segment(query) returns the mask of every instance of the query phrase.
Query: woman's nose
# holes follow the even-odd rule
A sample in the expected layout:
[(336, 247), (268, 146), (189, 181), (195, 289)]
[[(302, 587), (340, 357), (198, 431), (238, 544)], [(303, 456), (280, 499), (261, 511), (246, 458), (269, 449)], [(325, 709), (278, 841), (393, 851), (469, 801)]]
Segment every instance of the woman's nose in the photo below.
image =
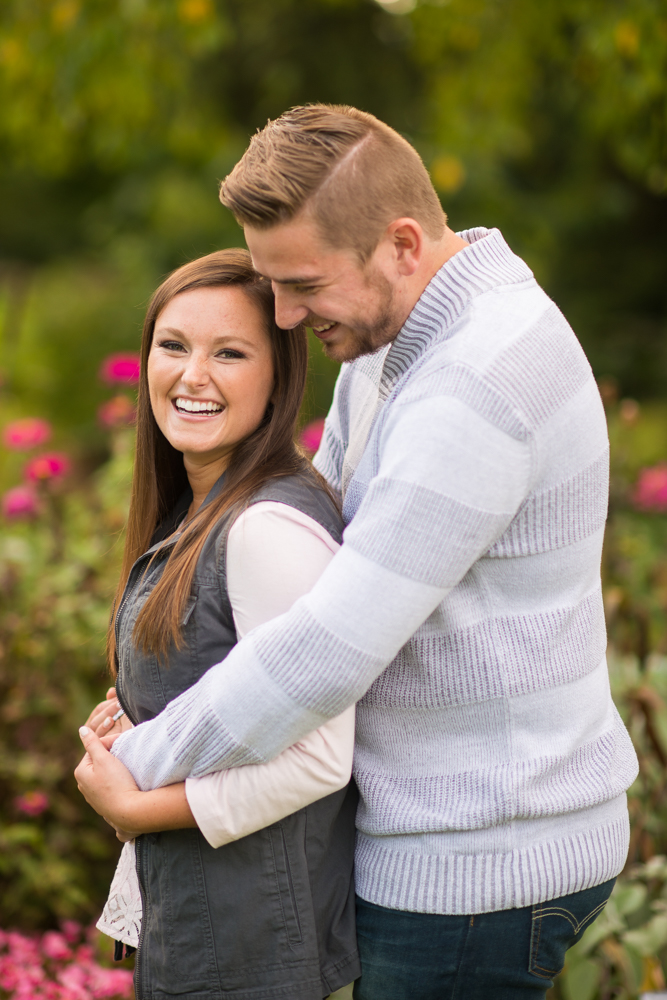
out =
[(189, 385), (198, 386), (206, 383), (209, 379), (208, 362), (208, 358), (193, 352), (188, 358), (182, 376), (182, 380)]

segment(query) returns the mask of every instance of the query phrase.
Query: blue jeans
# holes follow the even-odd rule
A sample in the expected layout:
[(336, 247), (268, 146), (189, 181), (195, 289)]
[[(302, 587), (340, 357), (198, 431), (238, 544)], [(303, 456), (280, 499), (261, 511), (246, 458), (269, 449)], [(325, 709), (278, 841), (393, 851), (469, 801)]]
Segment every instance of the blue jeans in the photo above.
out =
[(532, 906), (471, 916), (436, 915), (387, 909), (357, 898), (357, 927), (362, 973), (354, 988), (354, 1000), (543, 1000), (555, 977), (562, 970), (566, 950), (579, 940), (586, 928), (602, 911), (615, 883), (613, 879), (599, 886)]

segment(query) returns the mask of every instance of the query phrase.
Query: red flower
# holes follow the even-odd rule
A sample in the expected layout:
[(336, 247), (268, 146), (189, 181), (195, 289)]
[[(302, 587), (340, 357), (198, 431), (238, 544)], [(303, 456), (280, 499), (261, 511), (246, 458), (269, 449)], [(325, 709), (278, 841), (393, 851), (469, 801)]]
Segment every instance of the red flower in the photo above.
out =
[(35, 816), (39, 815), (49, 807), (49, 800), (47, 795), (41, 791), (32, 791), (25, 793), (14, 800), (14, 804), (18, 810), (30, 816)]
[(325, 423), (324, 418), (319, 418), (307, 424), (300, 433), (300, 442), (305, 450), (313, 454), (317, 451), (320, 445)]
[(58, 479), (63, 477), (69, 473), (71, 466), (70, 460), (66, 454), (59, 452), (52, 452), (43, 454), (35, 457), (28, 462), (25, 468), (25, 473), (29, 480), (40, 481)]
[(101, 425), (106, 428), (111, 428), (130, 425), (134, 423), (136, 416), (136, 409), (132, 401), (125, 396), (119, 395), (103, 403), (98, 409), (97, 413), (98, 419)]
[(108, 384), (134, 384), (138, 382), (140, 377), (140, 356), (136, 352), (110, 354), (103, 362), (99, 373), (101, 380)]
[(7, 519), (16, 520), (30, 518), (36, 516), (39, 511), (39, 500), (32, 486), (28, 485), (20, 485), (6, 492), (2, 499), (2, 512)]
[(38, 418), (23, 418), (9, 423), (3, 430), (3, 440), (6, 447), (12, 450), (29, 450), (44, 444), (50, 439), (52, 431), (51, 425), (45, 420)]
[(640, 472), (633, 496), (633, 502), (638, 509), (648, 511), (667, 512), (667, 464), (661, 464), (651, 467), (645, 468)]

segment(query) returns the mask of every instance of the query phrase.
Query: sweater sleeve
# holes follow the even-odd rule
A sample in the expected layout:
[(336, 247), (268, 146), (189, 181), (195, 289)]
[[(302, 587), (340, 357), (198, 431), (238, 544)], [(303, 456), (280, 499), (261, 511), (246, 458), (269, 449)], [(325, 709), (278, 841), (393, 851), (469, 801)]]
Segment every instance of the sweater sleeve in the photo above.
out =
[[(350, 781), (354, 742), (354, 710), (353, 706), (265, 764), (223, 770), (202, 777), (186, 779), (186, 795), (198, 826), (212, 847), (217, 847), (269, 825), (321, 798), (344, 787)], [(263, 501), (247, 509), (235, 522), (228, 536), (226, 567), (228, 591), (238, 635), (241, 639), (250, 630), (289, 609), (294, 602), (311, 588), (338, 548), (326, 531), (310, 517), (284, 504)]]
[(230, 766), (267, 761), (360, 698), (424, 621), (506, 529), (529, 490), (534, 473), (531, 438), (518, 439), (488, 423), (472, 407), (451, 396), (414, 394), (410, 400), (393, 405), (380, 436), (380, 464), (344, 537), (344, 543), (311, 591), (285, 614), (256, 629), (240, 642), (223, 663), (212, 668), (197, 684), (169, 704), (158, 717), (119, 737), (113, 749), (144, 789)]

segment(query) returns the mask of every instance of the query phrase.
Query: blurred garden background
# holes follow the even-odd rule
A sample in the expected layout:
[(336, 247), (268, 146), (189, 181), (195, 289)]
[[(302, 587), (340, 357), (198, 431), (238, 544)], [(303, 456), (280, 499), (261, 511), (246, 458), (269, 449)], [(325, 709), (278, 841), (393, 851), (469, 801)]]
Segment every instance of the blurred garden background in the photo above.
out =
[[(663, 0), (27, 0), (1, 0), (0, 15), (0, 516), (0, 997), (76, 998), (126, 995), (128, 979), (109, 979), (95, 963), (99, 942), (83, 933), (100, 911), (120, 845), (79, 796), (70, 773), (81, 754), (76, 729), (107, 689), (102, 642), (119, 558), (131, 466), (135, 365), (142, 314), (153, 288), (170, 269), (198, 255), (242, 243), (242, 232), (217, 201), (217, 187), (256, 129), (291, 105), (312, 101), (351, 103), (378, 115), (415, 143), (429, 168), (453, 227), (498, 226), (573, 324), (596, 372), (609, 417), (613, 468), (610, 519), (603, 567), (613, 688), (640, 755), (641, 773), (631, 795), (633, 834), (628, 868), (605, 914), (574, 950), (554, 995), (569, 1000), (625, 998), (664, 988), (667, 965), (667, 397), (667, 4)], [(304, 426), (326, 413), (336, 372), (314, 343)]]

